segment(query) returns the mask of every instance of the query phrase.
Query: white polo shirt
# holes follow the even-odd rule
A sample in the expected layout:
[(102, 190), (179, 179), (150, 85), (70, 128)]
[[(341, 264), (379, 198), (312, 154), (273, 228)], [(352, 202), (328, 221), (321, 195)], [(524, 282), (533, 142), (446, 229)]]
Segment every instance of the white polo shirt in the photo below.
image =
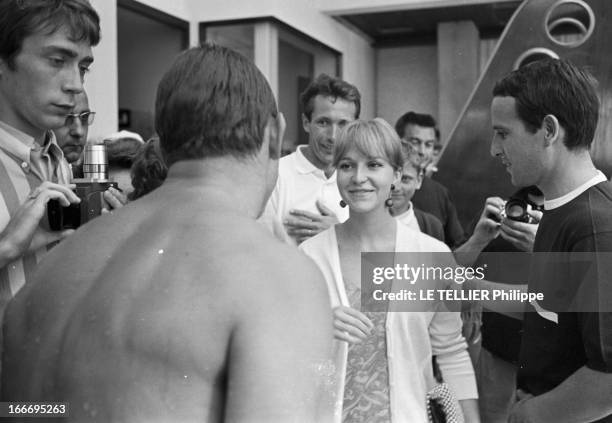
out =
[(301, 150), (308, 146), (299, 146), (295, 152), (282, 158), (279, 163), (279, 173), (277, 183), (260, 221), (274, 233), (274, 235), (282, 241), (297, 246), (296, 240), (287, 234), (283, 222), (289, 215), (289, 211), (293, 209), (304, 210), (313, 213), (320, 214), (316, 204), (317, 200), (335, 213), (340, 222), (344, 222), (348, 217), (348, 208), (342, 208), (339, 204), (341, 199), (336, 182), (336, 171), (328, 179), (322, 170), (314, 166), (304, 155)]

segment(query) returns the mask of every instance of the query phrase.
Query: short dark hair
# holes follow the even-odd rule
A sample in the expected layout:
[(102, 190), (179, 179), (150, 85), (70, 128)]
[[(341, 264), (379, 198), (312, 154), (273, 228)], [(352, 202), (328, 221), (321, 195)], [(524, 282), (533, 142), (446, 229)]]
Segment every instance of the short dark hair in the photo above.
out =
[(141, 147), (135, 159), (131, 169), (131, 180), (134, 190), (127, 196), (131, 200), (135, 200), (145, 195), (159, 187), (167, 177), (167, 168), (160, 150), (159, 149), (159, 139), (154, 138), (149, 140), (146, 144)]
[(554, 115), (565, 130), (567, 135), (563, 144), (570, 150), (585, 148), (589, 148), (593, 140), (598, 121), (599, 101), (596, 91), (596, 82), (593, 76), (587, 71), (579, 68), (567, 60), (562, 60), (546, 58), (528, 64), (510, 73), (495, 84), (493, 91), (493, 97), (513, 97), (516, 102), (516, 113), (530, 132), (536, 132), (542, 125), (545, 115)]
[(88, 0), (1, 0), (0, 5), (0, 58), (6, 61), (9, 68), (14, 69), (14, 60), (21, 50), (24, 39), (38, 32), (43, 32), (50, 35), (62, 27), (66, 27), (69, 31), (72, 41), (80, 41), (87, 40), (93, 47), (100, 42), (100, 20), (97, 13), (90, 4)]
[(313, 100), (317, 95), (327, 97), (331, 97), (335, 100), (339, 98), (347, 102), (351, 102), (355, 104), (355, 119), (359, 119), (361, 106), (361, 96), (357, 88), (353, 85), (339, 78), (331, 77), (324, 73), (319, 75), (316, 79), (312, 81), (300, 96), (300, 100), (303, 108), (304, 115), (310, 120), (314, 109)]
[(401, 116), (397, 121), (395, 125), (395, 129), (399, 137), (401, 138), (404, 136), (406, 125), (410, 124), (428, 128), (433, 128), (436, 133), (436, 138), (439, 139), (439, 132), (437, 128), (436, 120), (430, 114), (425, 114), (417, 113), (413, 111), (409, 111)]
[[(155, 117), (156, 130), (168, 166), (179, 160), (231, 155), (237, 157), (245, 157), (255, 155), (261, 148), (268, 119), (277, 116), (277, 107), (271, 88), (263, 75), (252, 62), (233, 50), (217, 45), (207, 43), (200, 46), (189, 49), (179, 55), (172, 66), (164, 75), (157, 90)], [(270, 157), (278, 157), (279, 153), (277, 146), (270, 144)]]

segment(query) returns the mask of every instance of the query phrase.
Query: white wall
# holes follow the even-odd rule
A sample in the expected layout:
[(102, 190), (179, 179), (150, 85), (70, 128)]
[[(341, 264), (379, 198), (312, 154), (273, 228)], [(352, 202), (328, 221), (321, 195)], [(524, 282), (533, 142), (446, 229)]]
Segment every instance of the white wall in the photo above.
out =
[(438, 110), (438, 79), (437, 47), (433, 45), (416, 46), (387, 48), (378, 49), (376, 58), (377, 76), (376, 101), (378, 116), (382, 117), (393, 125), (402, 114), (408, 111), (413, 111), (431, 114), (436, 117)]
[(89, 130), (89, 137), (95, 139), (116, 131), (118, 127), (118, 85), (117, 62), (117, 9), (115, 1), (101, 0), (91, 0), (92, 5), (100, 16), (102, 37), (99, 45), (93, 49), (95, 61), (91, 68), (91, 72), (86, 76), (85, 89), (88, 94), (91, 109), (96, 111), (96, 120)]
[(316, 7), (323, 12), (331, 14), (340, 14), (363, 13), (379, 12), (399, 10), (440, 7), (463, 5), (472, 5), (509, 2), (514, 0), (315, 0), (311, 3)]
[(376, 82), (377, 78), (376, 55), (376, 50), (370, 46), (368, 42), (360, 36), (353, 32), (347, 30), (345, 42), (346, 46), (342, 58), (343, 79), (355, 85), (359, 90), (362, 96), (361, 107), (361, 118), (370, 119), (377, 116), (376, 97), (377, 99)]
[(334, 19), (320, 12), (314, 5), (312, 1), (296, 0), (260, 0), (256, 1), (238, 0), (206, 0), (204, 1), (191, 1), (192, 11), (191, 19), (200, 22), (236, 19), (240, 19), (273, 16), (317, 40), (339, 51), (343, 51), (346, 42), (347, 30)]
[[(369, 44), (368, 40), (318, 10), (314, 1), (294, 0), (262, 0), (254, 1), (232, 0), (206, 0), (206, 2), (192, 2), (192, 19), (201, 22), (273, 16), (285, 23), (333, 49), (342, 53), (342, 66), (344, 79), (356, 85), (364, 98), (362, 112), (363, 118), (369, 118), (375, 115), (376, 88), (375, 84), (376, 74), (375, 51)], [(316, 70), (322, 64), (315, 61)], [(329, 63), (324, 63), (323, 67), (329, 67)]]

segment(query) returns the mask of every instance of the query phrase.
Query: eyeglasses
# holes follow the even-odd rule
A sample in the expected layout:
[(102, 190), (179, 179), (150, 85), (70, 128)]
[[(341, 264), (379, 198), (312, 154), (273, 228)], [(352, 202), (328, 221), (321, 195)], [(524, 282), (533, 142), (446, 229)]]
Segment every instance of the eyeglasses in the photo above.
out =
[(90, 125), (94, 122), (95, 112), (91, 111), (87, 111), (79, 114), (77, 113), (72, 113), (67, 115), (65, 125), (69, 126), (73, 124), (75, 119), (79, 119), (82, 125), (86, 126)]

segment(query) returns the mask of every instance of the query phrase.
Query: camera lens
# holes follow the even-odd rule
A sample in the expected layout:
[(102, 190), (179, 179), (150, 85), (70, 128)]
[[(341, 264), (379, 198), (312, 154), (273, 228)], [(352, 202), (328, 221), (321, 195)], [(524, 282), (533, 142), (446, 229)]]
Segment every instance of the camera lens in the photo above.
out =
[(529, 222), (530, 217), (527, 211), (528, 204), (525, 200), (514, 198), (510, 198), (507, 202), (505, 206), (505, 213), (507, 218), (517, 221), (525, 222)]
[(103, 180), (108, 179), (108, 163), (105, 145), (87, 145), (84, 153), (83, 170), (84, 178), (94, 180)]

